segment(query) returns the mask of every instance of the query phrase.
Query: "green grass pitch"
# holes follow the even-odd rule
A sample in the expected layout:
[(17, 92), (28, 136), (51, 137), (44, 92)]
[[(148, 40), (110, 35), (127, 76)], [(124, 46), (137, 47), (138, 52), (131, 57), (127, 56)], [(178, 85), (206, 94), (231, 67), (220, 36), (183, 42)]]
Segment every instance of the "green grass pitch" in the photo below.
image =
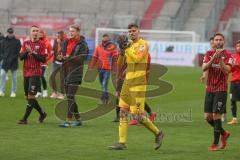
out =
[[(39, 102), (49, 114), (46, 120), (43, 124), (36, 123), (39, 114), (34, 110), (29, 119), (29, 124), (24, 126), (15, 124), (22, 116), (25, 109), (26, 102), (23, 95), (23, 85), (21, 74), (19, 70), (17, 98), (9, 98), (10, 92), (10, 79), (7, 83), (5, 97), (0, 97), (0, 160), (204, 160), (238, 160), (240, 148), (240, 125), (230, 126), (224, 123), (224, 128), (230, 131), (231, 135), (226, 150), (212, 153), (207, 150), (213, 141), (212, 128), (203, 120), (203, 103), (205, 91), (205, 86), (198, 81), (201, 74), (200, 68), (177, 67), (168, 67), (168, 72), (160, 78), (169, 82), (175, 87), (170, 93), (147, 100), (153, 111), (159, 112), (156, 123), (158, 127), (162, 128), (165, 134), (163, 145), (158, 151), (154, 151), (154, 136), (142, 126), (130, 126), (128, 132), (128, 150), (120, 151), (116, 151), (108, 150), (107, 146), (117, 142), (118, 138), (118, 124), (111, 122), (114, 118), (115, 114), (115, 110), (99, 118), (84, 122), (82, 127), (76, 128), (59, 128), (58, 125), (61, 121), (57, 119), (54, 113), (54, 106), (60, 101), (56, 100), (39, 98)], [(97, 103), (97, 100), (90, 100), (85, 97), (77, 97), (80, 111), (87, 111), (89, 107)], [(228, 104), (228, 120), (231, 118), (229, 102)], [(93, 87), (100, 88), (97, 81)], [(113, 91), (112, 86), (109, 90)]]

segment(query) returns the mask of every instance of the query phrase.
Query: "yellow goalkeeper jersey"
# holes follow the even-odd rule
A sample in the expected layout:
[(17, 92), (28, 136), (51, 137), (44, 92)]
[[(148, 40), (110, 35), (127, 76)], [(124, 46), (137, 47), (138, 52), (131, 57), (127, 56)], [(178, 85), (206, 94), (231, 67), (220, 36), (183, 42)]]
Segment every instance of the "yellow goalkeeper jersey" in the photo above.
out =
[[(145, 84), (146, 82), (146, 73), (148, 60), (149, 52), (149, 47), (148, 42), (142, 39), (140, 39), (136, 42), (131, 44), (130, 47), (125, 50), (125, 53), (127, 65), (126, 76), (126, 80), (132, 79), (137, 78), (137, 79), (135, 79), (141, 81), (142, 84), (143, 80)], [(138, 78), (136, 77), (140, 77), (142, 78)]]

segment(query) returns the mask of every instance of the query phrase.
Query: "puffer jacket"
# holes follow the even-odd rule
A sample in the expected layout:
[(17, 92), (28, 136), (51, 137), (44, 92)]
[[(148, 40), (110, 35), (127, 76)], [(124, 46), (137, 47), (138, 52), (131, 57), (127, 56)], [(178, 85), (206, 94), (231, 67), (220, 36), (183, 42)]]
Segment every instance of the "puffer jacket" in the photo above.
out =
[[(85, 60), (86, 60), (89, 53), (89, 49), (86, 41), (84, 36), (80, 36), (80, 41), (76, 44), (69, 57), (64, 61), (63, 62), (63, 66), (64, 79), (65, 77), (64, 82), (66, 84), (75, 84), (80, 85), (82, 81), (84, 65)], [(63, 43), (61, 49), (62, 55), (65, 56), (66, 54), (68, 43), (68, 39), (66, 39)]]

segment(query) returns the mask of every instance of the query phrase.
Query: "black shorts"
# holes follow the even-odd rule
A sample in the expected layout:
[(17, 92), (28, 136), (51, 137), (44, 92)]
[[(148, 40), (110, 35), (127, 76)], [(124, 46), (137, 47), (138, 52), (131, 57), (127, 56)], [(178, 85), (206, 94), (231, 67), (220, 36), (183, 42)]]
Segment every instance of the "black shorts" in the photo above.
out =
[(223, 91), (224, 92), (216, 92), (212, 93), (210, 92), (206, 92), (205, 99), (204, 108), (204, 112), (207, 113), (226, 113), (226, 108), (227, 96), (227, 92)]
[(32, 76), (30, 77), (24, 77), (24, 88), (25, 96), (30, 95), (36, 95), (38, 89), (37, 85), (38, 86), (40, 82), (40, 76)]
[(240, 101), (240, 81), (233, 81), (232, 83), (231, 81), (230, 90), (230, 99), (233, 101)]

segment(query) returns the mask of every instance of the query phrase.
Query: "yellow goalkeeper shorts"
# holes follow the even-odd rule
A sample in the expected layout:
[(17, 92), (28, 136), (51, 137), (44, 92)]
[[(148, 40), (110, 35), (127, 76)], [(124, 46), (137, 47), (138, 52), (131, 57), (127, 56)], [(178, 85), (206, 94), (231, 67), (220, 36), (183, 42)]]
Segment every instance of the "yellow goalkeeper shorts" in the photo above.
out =
[(119, 105), (121, 108), (125, 108), (125, 109), (129, 110), (130, 113), (135, 114), (143, 114), (144, 112), (145, 95), (146, 91), (146, 85), (144, 84), (134, 85), (125, 81), (124, 81), (122, 89), (120, 94), (120, 98)]

